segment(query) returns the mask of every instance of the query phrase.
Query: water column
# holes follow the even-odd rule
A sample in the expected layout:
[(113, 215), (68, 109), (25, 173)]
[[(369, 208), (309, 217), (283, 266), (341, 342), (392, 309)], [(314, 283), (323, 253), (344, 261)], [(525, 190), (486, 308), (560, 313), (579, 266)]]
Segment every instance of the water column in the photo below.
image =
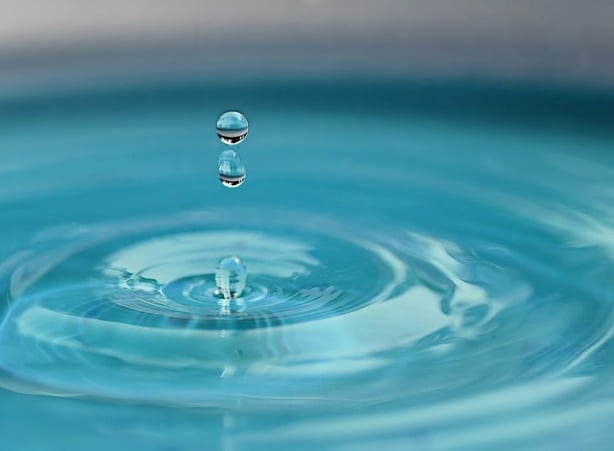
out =
[[(215, 279), (218, 295), (220, 299), (219, 303), (223, 314), (229, 314), (231, 300), (238, 298), (242, 293), (246, 285), (247, 271), (240, 259), (236, 256), (227, 256), (219, 260), (216, 268)], [(243, 141), (248, 133), (248, 121), (242, 113), (235, 111), (228, 111), (221, 115), (216, 124), (217, 135), (221, 142), (229, 146), (233, 146)], [(218, 158), (218, 172), (221, 183), (228, 188), (236, 188), (242, 185), (246, 177), (246, 169), (238, 153), (232, 149), (228, 148), (221, 152)]]

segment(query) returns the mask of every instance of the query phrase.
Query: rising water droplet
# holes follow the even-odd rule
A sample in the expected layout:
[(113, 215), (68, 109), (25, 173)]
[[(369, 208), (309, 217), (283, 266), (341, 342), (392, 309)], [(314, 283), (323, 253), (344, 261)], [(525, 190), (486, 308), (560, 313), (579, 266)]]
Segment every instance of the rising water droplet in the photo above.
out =
[(239, 155), (234, 151), (229, 149), (223, 151), (218, 158), (218, 171), (220, 180), (225, 187), (235, 188), (239, 186), (244, 182), (246, 175), (246, 169)]
[(239, 297), (242, 293), (246, 286), (247, 270), (239, 258), (235, 256), (221, 258), (217, 264), (215, 276), (216, 285), (219, 292), (226, 300)]
[(230, 111), (221, 115), (217, 121), (216, 126), (216, 131), (219, 138), (223, 143), (230, 145), (234, 145), (239, 143), (245, 139), (248, 133), (248, 122), (246, 118), (242, 113), (234, 111)]

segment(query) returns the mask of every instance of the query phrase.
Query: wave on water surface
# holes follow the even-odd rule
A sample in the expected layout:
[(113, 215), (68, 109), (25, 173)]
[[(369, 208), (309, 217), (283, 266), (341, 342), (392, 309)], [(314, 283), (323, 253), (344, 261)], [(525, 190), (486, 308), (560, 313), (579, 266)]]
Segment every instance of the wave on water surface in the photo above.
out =
[[(489, 446), (500, 443), (601, 443), (612, 415), (612, 343), (614, 311), (611, 182), (614, 178), (614, 161), (605, 150), (614, 142), (611, 136), (583, 134), (564, 136), (516, 125), (493, 124), (457, 118), (385, 110), (392, 99), (412, 98), (401, 89), (370, 97), (363, 117), (350, 114), (357, 97), (342, 90), (328, 97), (316, 89), (314, 97), (335, 104), (317, 114), (282, 115), (256, 95), (245, 101), (250, 114), (250, 146), (240, 151), (250, 166), (250, 180), (233, 191), (218, 186), (215, 155), (199, 149), (203, 127), (192, 99), (162, 97), (159, 112), (135, 106), (122, 118), (99, 111), (72, 134), (61, 128), (62, 118), (34, 120), (40, 135), (24, 135), (17, 126), (8, 135), (4, 183), (29, 180), (21, 192), (3, 190), (0, 200), (19, 228), (6, 224), (0, 280), (6, 301), (0, 325), (0, 383), (6, 390), (46, 396), (81, 397), (99, 406), (110, 403), (195, 409), (233, 415), (233, 445), (305, 445), (313, 432), (337, 445), (352, 439), (367, 449), (376, 442), (400, 448), (408, 443), (432, 449)], [(246, 289), (227, 303), (221, 302), (215, 276), (216, 262), (228, 255), (239, 256), (247, 269)], [(214, 118), (219, 113), (214, 95), (206, 114)], [(581, 427), (593, 432), (590, 438), (569, 432)], [(52, 145), (59, 150), (51, 159), (42, 151)], [(194, 162), (211, 160), (209, 173)], [(187, 149), (181, 158), (169, 148)], [(65, 224), (73, 217), (80, 217), (79, 225)], [(291, 410), (291, 419), (277, 417)]]

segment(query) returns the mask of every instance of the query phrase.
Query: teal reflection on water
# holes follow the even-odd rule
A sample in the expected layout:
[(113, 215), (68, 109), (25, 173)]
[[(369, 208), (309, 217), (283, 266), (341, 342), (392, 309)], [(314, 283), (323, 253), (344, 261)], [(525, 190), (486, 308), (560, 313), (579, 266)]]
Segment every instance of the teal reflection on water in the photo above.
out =
[[(316, 436), (329, 448), (516, 449), (607, 448), (613, 409), (611, 383), (614, 359), (610, 351), (614, 327), (614, 152), (614, 98), (610, 93), (544, 87), (412, 82), (291, 82), (235, 85), (187, 84), (4, 100), (0, 115), (0, 202), (1, 206), (0, 283), (4, 301), (0, 326), (0, 402), (7, 407), (0, 415), (0, 426), (7, 449), (107, 448), (111, 446), (139, 449), (310, 449)], [(215, 158), (224, 148), (208, 127), (228, 105), (238, 105), (258, 127), (241, 156), (250, 170), (250, 182), (238, 190), (227, 190), (217, 180)], [(219, 308), (215, 275), (218, 260), (238, 254), (250, 273), (231, 311)]]

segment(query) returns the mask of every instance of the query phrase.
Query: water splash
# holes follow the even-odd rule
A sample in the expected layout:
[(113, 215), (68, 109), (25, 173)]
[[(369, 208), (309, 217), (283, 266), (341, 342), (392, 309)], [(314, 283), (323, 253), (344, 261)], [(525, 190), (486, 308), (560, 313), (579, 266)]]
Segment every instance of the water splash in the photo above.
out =
[(221, 258), (216, 267), (215, 279), (217, 288), (221, 296), (226, 300), (227, 300), (241, 296), (246, 285), (247, 272), (246, 268), (238, 257), (234, 256)]
[[(550, 98), (513, 89), (514, 109), (504, 111), (483, 99), (484, 91), (439, 91), (386, 84), (386, 89), (364, 86), (295, 87), (292, 96), (299, 113), (287, 115), (288, 99), (260, 89), (244, 93), (265, 127), (277, 132), (258, 157), (258, 176), (267, 181), (242, 197), (220, 195), (214, 182), (193, 190), (185, 182), (202, 178), (199, 145), (186, 145), (186, 159), (167, 151), (183, 140), (198, 143), (202, 136), (201, 107), (228, 101), (217, 85), (205, 94), (170, 96), (154, 92), (117, 98), (131, 103), (130, 117), (113, 115), (106, 96), (98, 109), (91, 96), (71, 98), (59, 111), (49, 99), (6, 106), (4, 116), (26, 117), (33, 110), (54, 113), (48, 120), (0, 121), (3, 140), (1, 194), (5, 222), (0, 277), (4, 309), (0, 326), (0, 399), (17, 414), (3, 417), (6, 446), (19, 443), (15, 430), (52, 441), (46, 448), (66, 448), (66, 436), (90, 449), (104, 449), (99, 432), (123, 442), (152, 436), (151, 448), (167, 446), (190, 449), (231, 436), (230, 448), (305, 449), (316, 434), (334, 448), (490, 449), (507, 445), (524, 449), (555, 448), (553, 439), (577, 448), (606, 449), (614, 407), (611, 401), (613, 300), (612, 271), (612, 152), (611, 115), (596, 98), (575, 95), (553, 106)], [(239, 254), (250, 266), (245, 290), (223, 314), (213, 272), (220, 257)], [(147, 128), (147, 133), (125, 133), (128, 124), (150, 124), (150, 118), (182, 127)], [(467, 117), (447, 114), (450, 102), (433, 102), (433, 98), (455, 98)], [(294, 143), (280, 173), (280, 150), (286, 142)], [(32, 418), (52, 434), (31, 434), (32, 424)], [(83, 222), (72, 228), (55, 225), (75, 216)], [(228, 429), (220, 429), (220, 415), (235, 415)], [(598, 115), (589, 122), (576, 112), (585, 110)], [(50, 395), (83, 397), (89, 400), (50, 399)], [(138, 172), (126, 159), (127, 154), (139, 161)], [(422, 117), (421, 102), (433, 107)], [(395, 161), (380, 172), (381, 161)], [(492, 119), (506, 126), (485, 126)]]

